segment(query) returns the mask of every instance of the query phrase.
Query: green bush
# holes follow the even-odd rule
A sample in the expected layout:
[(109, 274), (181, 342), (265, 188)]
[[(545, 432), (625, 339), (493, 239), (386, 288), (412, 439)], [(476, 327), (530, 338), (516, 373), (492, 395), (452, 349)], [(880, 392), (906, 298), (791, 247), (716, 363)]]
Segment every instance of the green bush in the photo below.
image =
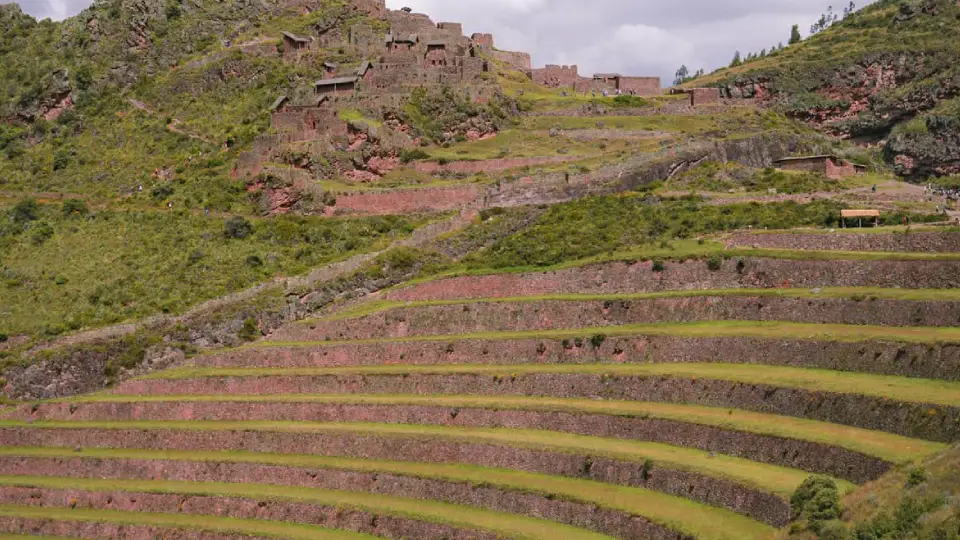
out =
[(430, 155), (426, 152), (418, 148), (413, 149), (405, 149), (400, 152), (400, 158), (402, 163), (407, 164), (414, 161), (429, 159)]
[(16, 223), (21, 224), (39, 219), (39, 207), (37, 203), (34, 199), (27, 198), (21, 200), (11, 209), (10, 214), (11, 219)]
[(53, 227), (47, 223), (43, 222), (40, 222), (33, 227), (31, 237), (31, 243), (35, 246), (39, 246), (43, 244), (48, 240), (53, 237), (54, 233)]
[(262, 334), (259, 329), (256, 319), (252, 317), (248, 317), (243, 321), (243, 325), (238, 333), (239, 338), (244, 341), (253, 341), (259, 338)]
[(597, 349), (601, 347), (608, 337), (604, 334), (597, 334), (592, 336), (590, 342), (593, 349)]
[(88, 208), (83, 200), (79, 199), (67, 199), (62, 206), (62, 212), (64, 216), (81, 215), (81, 216), (89, 214)]
[(246, 239), (252, 234), (254, 229), (252, 224), (244, 218), (239, 216), (234, 216), (225, 222), (224, 230), (224, 234), (227, 238), (234, 239)]
[(927, 479), (927, 475), (925, 469), (921, 467), (914, 467), (909, 471), (906, 484), (907, 487), (910, 488), (918, 486), (924, 483)]
[(620, 95), (615, 97), (611, 100), (614, 108), (639, 108), (648, 106), (649, 102), (642, 97), (629, 95)]
[(790, 501), (794, 520), (805, 522), (807, 527), (816, 532), (820, 530), (821, 525), (825, 522), (839, 519), (841, 515), (839, 490), (834, 480), (824, 476), (812, 476), (805, 480), (792, 496)]
[(665, 271), (665, 264), (663, 260), (658, 258), (653, 260), (652, 267), (652, 271), (658, 273)]
[(723, 260), (722, 256), (718, 255), (713, 255), (707, 259), (707, 266), (710, 271), (718, 271), (722, 268)]

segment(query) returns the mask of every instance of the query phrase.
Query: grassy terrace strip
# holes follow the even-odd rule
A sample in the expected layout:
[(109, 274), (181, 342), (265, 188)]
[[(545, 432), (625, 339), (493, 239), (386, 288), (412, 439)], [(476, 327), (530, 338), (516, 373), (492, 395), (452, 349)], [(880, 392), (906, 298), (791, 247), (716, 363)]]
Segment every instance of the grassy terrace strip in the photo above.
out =
[(386, 496), (367, 493), (263, 484), (240, 484), (151, 480), (86, 479), (56, 477), (0, 476), (0, 485), (52, 489), (95, 491), (120, 491), (285, 501), (341, 508), (347, 507), (376, 514), (384, 514), (475, 530), (486, 530), (511, 538), (535, 540), (552, 540), (559, 538), (574, 540), (608, 540), (609, 536), (541, 519), (477, 509), (465, 506), (415, 499)]
[[(37, 540), (37, 538), (43, 538), (47, 540), (67, 540), (68, 536), (54, 536), (34, 534), (27, 535), (25, 534), (14, 534), (0, 533), (0, 540), (31, 540), (29, 539)], [(69, 540), (76, 540), (76, 538), (72, 538)]]
[(147, 396), (102, 395), (60, 400), (71, 403), (139, 403), (150, 402), (175, 404), (196, 402), (219, 403), (306, 403), (362, 405), (399, 405), (507, 410), (527, 410), (595, 414), (662, 419), (699, 424), (753, 433), (814, 442), (841, 447), (897, 464), (914, 461), (945, 449), (947, 445), (876, 431), (812, 420), (739, 410), (691, 405), (622, 401), (606, 401), (528, 397), (499, 396), (331, 395), (299, 395)]
[(542, 374), (695, 378), (731, 381), (748, 384), (759, 384), (816, 391), (863, 395), (910, 402), (960, 407), (960, 382), (814, 369), (773, 366), (713, 363), (705, 364), (672, 364), (534, 364), (512, 365), (410, 365), (356, 366), (321, 368), (199, 368), (191, 367), (159, 372), (142, 378), (154, 380), (176, 380), (196, 378), (235, 377), (388, 375), (469, 375), (506, 377)]
[(643, 517), (674, 530), (694, 536), (701, 540), (731, 540), (762, 537), (774, 530), (768, 526), (730, 511), (697, 503), (690, 500), (640, 488), (628, 487), (592, 481), (502, 469), (456, 464), (432, 464), (304, 455), (254, 453), (250, 452), (170, 451), (112, 449), (84, 449), (80, 452), (58, 448), (0, 448), (0, 456), (70, 458), (81, 457), (103, 459), (165, 460), (225, 463), (249, 463), (405, 475), (438, 480), (470, 483), (476, 485), (493, 485), (503, 488), (559, 496), (568, 500), (581, 501)]
[[(363, 344), (418, 342), (442, 342), (476, 340), (548, 339), (567, 339), (602, 334), (609, 337), (657, 336), (699, 338), (742, 337), (769, 339), (791, 339), (846, 342), (879, 341), (928, 344), (939, 343), (960, 343), (960, 327), (891, 327), (863, 325), (822, 324), (773, 321), (704, 321), (689, 323), (640, 324), (587, 328), (498, 332), (479, 332), (463, 334), (426, 335), (398, 338), (372, 338), (359, 340), (301, 341), (260, 341), (244, 347), (248, 349), (312, 347)], [(217, 351), (208, 354), (222, 354), (230, 351)]]
[(94, 522), (136, 526), (151, 526), (175, 529), (192, 529), (298, 540), (373, 540), (378, 537), (365, 534), (327, 529), (321, 527), (268, 521), (183, 514), (171, 514), (106, 510), (77, 509), (8, 505), (0, 505), (0, 517), (8, 517), (26, 519), (84, 522)]
[(680, 290), (642, 293), (588, 294), (556, 294), (493, 298), (478, 298), (443, 300), (398, 301), (384, 300), (362, 303), (352, 308), (317, 319), (305, 319), (294, 324), (311, 324), (318, 320), (341, 320), (355, 318), (393, 309), (451, 305), (494, 303), (526, 303), (546, 301), (621, 301), (674, 298), (741, 297), (829, 298), (870, 298), (919, 301), (953, 301), (960, 300), (960, 289), (896, 289), (869, 287), (830, 287), (819, 289), (817, 293), (808, 288), (785, 288), (767, 289), (749, 288), (726, 289)]
[(807, 250), (739, 247), (726, 249), (723, 244), (713, 241), (708, 241), (702, 244), (694, 240), (683, 240), (675, 242), (672, 248), (647, 247), (608, 253), (546, 266), (526, 266), (506, 268), (456, 268), (433, 275), (410, 280), (393, 288), (403, 288), (426, 282), (430, 282), (452, 277), (547, 272), (587, 266), (594, 264), (613, 262), (632, 262), (657, 258), (669, 260), (703, 259), (717, 254), (729, 258), (746, 257), (797, 260), (910, 261), (953, 261), (960, 260), (960, 253), (900, 252), (882, 252), (827, 250)]
[[(620, 460), (643, 463), (649, 460), (666, 467), (729, 480), (787, 498), (810, 475), (804, 471), (760, 463), (724, 455), (712, 455), (708, 452), (665, 444), (587, 436), (541, 430), (447, 427), (420, 425), (262, 421), (161, 421), (83, 422), (40, 421), (31, 423), (15, 421), (0, 421), (0, 428), (43, 429), (164, 430), (203, 431), (249, 431), (322, 434), (326, 433), (368, 435), (390, 437), (409, 437), (526, 448), (575, 454), (601, 455)], [(855, 487), (849, 482), (836, 480), (846, 492)]]

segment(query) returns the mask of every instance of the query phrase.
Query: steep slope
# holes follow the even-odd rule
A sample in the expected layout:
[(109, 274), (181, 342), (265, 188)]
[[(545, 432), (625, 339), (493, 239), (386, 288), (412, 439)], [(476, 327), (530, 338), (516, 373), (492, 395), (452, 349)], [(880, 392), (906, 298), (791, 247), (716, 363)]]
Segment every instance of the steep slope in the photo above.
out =
[(951, 0), (882, 0), (861, 10), (801, 43), (739, 67), (724, 70), (697, 80), (693, 85), (719, 85), (726, 95), (736, 97), (754, 97), (775, 103), (791, 115), (822, 127), (832, 134), (865, 142), (884, 144), (884, 158), (902, 175), (919, 180), (931, 176), (960, 173), (960, 109), (957, 99), (960, 94), (960, 42), (953, 31), (960, 20), (960, 6)]

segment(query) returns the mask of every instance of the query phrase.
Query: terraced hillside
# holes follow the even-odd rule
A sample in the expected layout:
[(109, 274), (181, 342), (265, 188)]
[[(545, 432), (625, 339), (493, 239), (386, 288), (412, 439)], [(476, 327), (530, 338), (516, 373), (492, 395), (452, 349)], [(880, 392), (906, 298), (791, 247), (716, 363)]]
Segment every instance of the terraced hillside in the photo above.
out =
[[(102, 0), (78, 18), (59, 23), (33, 21), (14, 6), (0, 6), (0, 54), (4, 60), (0, 132), (0, 365), (5, 399), (0, 402), (0, 538), (278, 538), (739, 540), (783, 537), (843, 540), (955, 539), (960, 537), (960, 484), (956, 472), (960, 422), (960, 217), (951, 196), (898, 179), (881, 150), (819, 131), (761, 100), (733, 94), (705, 105), (685, 95), (604, 96), (544, 87), (483, 36), (465, 37), (461, 26), (364, 0), (163, 3)], [(929, 0), (943, 10), (899, 23), (886, 0), (782, 57), (802, 58), (817, 44), (887, 23), (924, 31), (956, 8)], [(837, 180), (817, 171), (777, 170), (778, 158), (825, 153), (861, 166), (858, 174)], [(883, 226), (853, 230), (842, 210), (879, 209)]]
[(729, 259), (717, 268), (692, 259), (655, 269), (652, 262), (584, 262), (541, 272), (471, 274), (429, 279), (390, 289), (279, 330), (256, 343), (231, 351), (196, 356), (181, 366), (124, 382), (104, 393), (9, 406), (0, 425), (0, 526), (8, 533), (79, 536), (160, 534), (185, 538), (280, 537), (289, 538), (764, 538), (792, 522), (823, 531), (826, 525), (791, 506), (791, 498), (814, 474), (828, 479), (840, 495), (856, 497), (858, 488), (937, 455), (960, 437), (960, 335), (957, 331), (955, 232), (798, 234), (790, 232), (729, 236)]

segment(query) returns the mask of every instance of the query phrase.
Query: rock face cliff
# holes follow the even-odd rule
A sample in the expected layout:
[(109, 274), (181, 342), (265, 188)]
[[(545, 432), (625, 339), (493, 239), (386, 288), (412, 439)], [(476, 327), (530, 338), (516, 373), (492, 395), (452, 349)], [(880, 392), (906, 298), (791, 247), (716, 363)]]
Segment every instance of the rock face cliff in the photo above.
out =
[(725, 95), (732, 97), (748, 97), (774, 103), (796, 117), (821, 127), (829, 133), (870, 145), (883, 145), (885, 158), (901, 175), (917, 180), (960, 172), (960, 138), (957, 134), (960, 123), (960, 48), (951, 30), (960, 22), (960, 6), (952, 0), (884, 0), (849, 16), (832, 27), (800, 44), (724, 74), (718, 83)]

